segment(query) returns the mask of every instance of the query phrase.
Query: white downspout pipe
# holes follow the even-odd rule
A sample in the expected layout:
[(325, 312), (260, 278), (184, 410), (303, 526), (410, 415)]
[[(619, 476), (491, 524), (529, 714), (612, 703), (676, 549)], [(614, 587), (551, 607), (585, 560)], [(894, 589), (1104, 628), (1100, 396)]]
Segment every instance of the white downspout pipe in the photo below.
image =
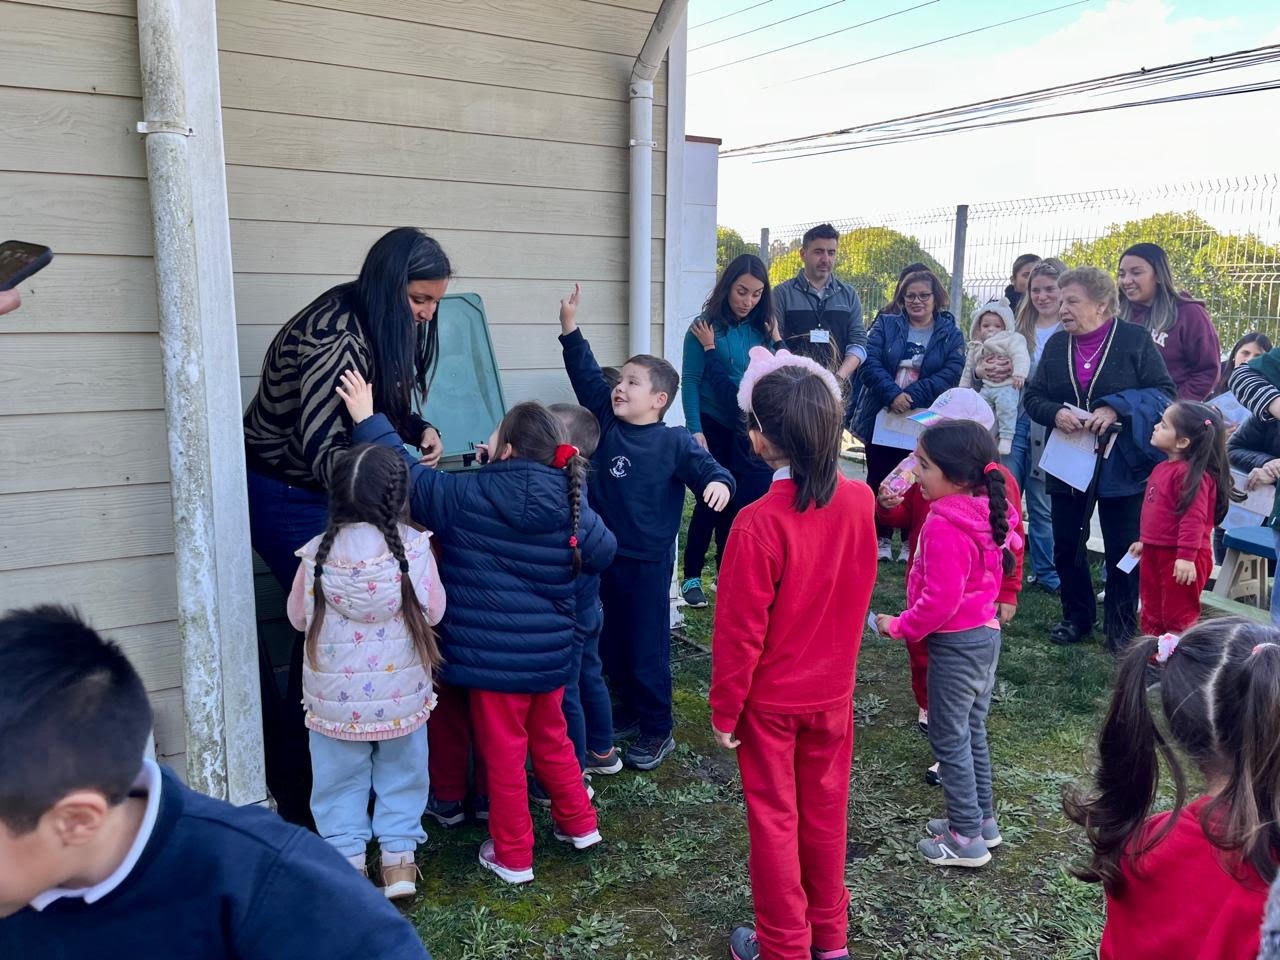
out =
[(178, 635), (181, 646), (188, 785), (213, 797), (227, 797), (227, 763), (220, 649), (222, 644), (218, 612), (212, 505), (214, 499), (209, 442), (209, 425), (198, 292), (198, 261), (187, 138), (192, 135), (186, 120), (179, 0), (138, 0), (137, 9), (144, 120), (137, 127), (145, 137), (154, 249), (174, 526), (178, 609)]
[(663, 0), (641, 50), (634, 63), (629, 86), (630, 131), (629, 339), (630, 354), (651, 353), (652, 229), (652, 171), (654, 142), (653, 135), (653, 95), (654, 81), (673, 36), (686, 11), (688, 0)]

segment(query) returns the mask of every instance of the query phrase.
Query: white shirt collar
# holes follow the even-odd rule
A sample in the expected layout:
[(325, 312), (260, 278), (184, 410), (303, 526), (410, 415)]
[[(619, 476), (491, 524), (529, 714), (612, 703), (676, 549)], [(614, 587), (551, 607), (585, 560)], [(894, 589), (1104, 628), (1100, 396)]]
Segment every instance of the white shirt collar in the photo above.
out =
[(776, 469), (772, 477), (772, 481), (776, 482), (778, 480), (791, 479), (791, 472), (788, 464)]
[(54, 888), (37, 895), (30, 902), (31, 907), (39, 912), (58, 899), (81, 899), (88, 904), (95, 903), (118, 887), (128, 876), (137, 863), (151, 836), (158, 814), (161, 795), (162, 778), (159, 766), (151, 759), (144, 759), (142, 769), (131, 790), (145, 790), (147, 797), (146, 809), (136, 837), (127, 854), (117, 868), (105, 879), (94, 886), (76, 889)]

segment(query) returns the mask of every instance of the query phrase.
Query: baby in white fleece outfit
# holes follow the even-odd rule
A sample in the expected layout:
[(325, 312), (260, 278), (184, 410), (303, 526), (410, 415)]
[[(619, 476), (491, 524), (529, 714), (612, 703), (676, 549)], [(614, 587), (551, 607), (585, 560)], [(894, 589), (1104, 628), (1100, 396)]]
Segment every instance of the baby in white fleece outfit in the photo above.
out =
[(1009, 307), (999, 301), (993, 301), (979, 307), (973, 312), (971, 334), (966, 363), (959, 386), (973, 388), (975, 379), (975, 367), (980, 359), (998, 356), (1008, 356), (1012, 363), (1012, 377), (998, 383), (983, 382), (979, 392), (992, 408), (996, 419), (999, 437), (998, 449), (1001, 456), (1010, 455), (1017, 422), (1019, 397), (1030, 368), (1030, 355), (1025, 337), (1016, 331), (1013, 314)]

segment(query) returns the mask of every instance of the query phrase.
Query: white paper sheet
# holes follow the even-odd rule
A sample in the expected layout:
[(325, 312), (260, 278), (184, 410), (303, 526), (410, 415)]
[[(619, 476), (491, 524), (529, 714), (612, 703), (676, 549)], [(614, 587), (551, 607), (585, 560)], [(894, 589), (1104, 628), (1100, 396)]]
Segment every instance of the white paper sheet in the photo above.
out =
[[(1040, 464), (1042, 470), (1080, 491), (1086, 491), (1092, 481), (1097, 461), (1096, 436), (1090, 432), (1081, 430), (1068, 435), (1055, 427), (1050, 433), (1045, 445)], [(1089, 413), (1072, 405), (1067, 405), (1068, 410), (1083, 420), (1089, 417)]]
[(893, 413), (886, 409), (880, 409), (875, 421), (872, 440), (874, 444), (908, 450), (915, 450), (919, 435), (924, 429), (923, 425), (908, 418), (921, 410), (912, 410), (903, 415)]
[(1243, 407), (1231, 392), (1227, 392), (1210, 400), (1210, 405), (1219, 411), (1228, 427), (1238, 426), (1246, 420), (1250, 415), (1249, 411)]
[(1126, 552), (1120, 561), (1116, 565), (1117, 570), (1123, 573), (1129, 573), (1138, 566), (1140, 558), (1130, 553)]
[(1236, 489), (1246, 494), (1246, 500), (1241, 503), (1232, 502), (1222, 524), (1223, 529), (1230, 529), (1238, 527), (1255, 527), (1263, 524), (1272, 511), (1276, 490), (1274, 485), (1263, 486), (1251, 491), (1246, 490), (1247, 474), (1233, 469), (1231, 473)]

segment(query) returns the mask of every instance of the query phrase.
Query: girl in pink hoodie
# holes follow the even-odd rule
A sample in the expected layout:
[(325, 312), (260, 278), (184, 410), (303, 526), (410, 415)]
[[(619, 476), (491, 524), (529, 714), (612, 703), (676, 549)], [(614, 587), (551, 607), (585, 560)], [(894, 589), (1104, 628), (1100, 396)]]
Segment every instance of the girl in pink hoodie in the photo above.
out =
[(990, 861), (990, 849), (1002, 843), (995, 817), (985, 720), (993, 691), (1000, 646), (996, 604), (1003, 576), (1013, 568), (1013, 548), (1020, 546), (1017, 509), (1007, 499), (1005, 476), (997, 464), (996, 444), (987, 430), (972, 421), (945, 420), (923, 431), (917, 446), (921, 494), (932, 504), (920, 534), (916, 559), (907, 582), (907, 609), (898, 617), (878, 616), (878, 631), (913, 644), (928, 643), (929, 741), (938, 763), (948, 817), (930, 821), (918, 848), (927, 861), (935, 865), (977, 867)]

